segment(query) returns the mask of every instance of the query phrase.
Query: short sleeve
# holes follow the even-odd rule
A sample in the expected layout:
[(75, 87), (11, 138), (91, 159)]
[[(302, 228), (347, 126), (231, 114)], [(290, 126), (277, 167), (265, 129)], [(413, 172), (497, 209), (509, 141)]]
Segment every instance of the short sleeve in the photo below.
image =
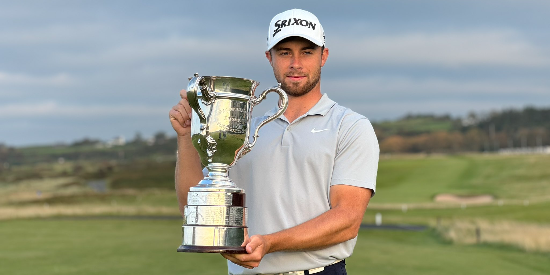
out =
[(379, 156), (379, 145), (373, 128), (369, 120), (356, 114), (351, 114), (344, 117), (340, 128), (336, 155), (331, 185), (347, 185), (361, 187), (371, 189), (374, 195), (376, 188), (376, 181)]

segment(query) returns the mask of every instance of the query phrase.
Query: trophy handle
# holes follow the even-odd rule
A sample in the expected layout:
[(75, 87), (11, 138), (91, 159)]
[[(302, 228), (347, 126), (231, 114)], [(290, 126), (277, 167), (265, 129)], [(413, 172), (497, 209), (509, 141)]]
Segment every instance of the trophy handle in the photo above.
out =
[(202, 123), (206, 123), (206, 116), (202, 110), (199, 104), (199, 97), (201, 98), (201, 102), (206, 105), (209, 105), (213, 103), (215, 99), (215, 93), (214, 93), (210, 83), (206, 83), (206, 79), (196, 73), (195, 73), (193, 78), (188, 79), (190, 80), (187, 89), (187, 98), (189, 103), (192, 108), (198, 115)]
[(272, 92), (276, 92), (280, 98), (278, 104), (279, 109), (276, 113), (270, 116), (261, 122), (255, 130), (254, 133), (252, 142), (250, 142), (250, 134), (247, 138), (247, 141), (239, 151), (236, 156), (235, 161), (239, 159), (249, 152), (255, 144), (257, 139), (260, 128), (266, 124), (274, 120), (280, 116), (286, 111), (288, 104), (288, 97), (285, 91), (281, 87), (280, 82), (278, 85), (263, 91), (259, 97), (252, 96), (250, 99), (251, 107), (251, 113), (253, 107), (261, 103), (266, 97), (268, 93)]

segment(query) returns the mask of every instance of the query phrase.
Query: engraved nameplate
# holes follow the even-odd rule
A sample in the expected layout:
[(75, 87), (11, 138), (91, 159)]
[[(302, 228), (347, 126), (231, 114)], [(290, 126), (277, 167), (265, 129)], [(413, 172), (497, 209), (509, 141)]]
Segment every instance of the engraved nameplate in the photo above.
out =
[(244, 206), (244, 193), (215, 192), (194, 192), (192, 191), (188, 193), (187, 205), (208, 205), (231, 206)]
[(214, 225), (237, 226), (246, 226), (245, 219), (246, 211), (244, 207), (236, 207), (214, 206), (189, 206), (189, 205), (185, 207), (185, 225)]
[(224, 192), (188, 192), (188, 205), (231, 205), (232, 201), (232, 194)]

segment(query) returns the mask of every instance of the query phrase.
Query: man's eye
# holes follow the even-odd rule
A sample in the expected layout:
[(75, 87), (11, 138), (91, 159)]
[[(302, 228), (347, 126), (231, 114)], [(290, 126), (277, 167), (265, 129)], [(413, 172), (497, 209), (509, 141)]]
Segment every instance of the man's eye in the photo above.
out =
[(304, 54), (309, 55), (314, 54), (310, 51), (305, 51)]
[(281, 52), (280, 55), (285, 56), (290, 54), (287, 52)]

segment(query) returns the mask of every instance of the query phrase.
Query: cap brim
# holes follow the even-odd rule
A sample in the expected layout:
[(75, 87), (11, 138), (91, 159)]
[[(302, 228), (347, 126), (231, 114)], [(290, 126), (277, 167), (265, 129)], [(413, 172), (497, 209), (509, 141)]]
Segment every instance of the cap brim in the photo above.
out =
[(287, 38), (292, 37), (300, 37), (308, 40), (316, 45), (320, 47), (324, 46), (322, 42), (321, 41), (317, 41), (308, 36), (304, 35), (288, 34), (280, 36), (276, 39), (272, 40), (272, 44), (268, 45), (267, 51), (271, 50), (271, 49), (281, 41)]

